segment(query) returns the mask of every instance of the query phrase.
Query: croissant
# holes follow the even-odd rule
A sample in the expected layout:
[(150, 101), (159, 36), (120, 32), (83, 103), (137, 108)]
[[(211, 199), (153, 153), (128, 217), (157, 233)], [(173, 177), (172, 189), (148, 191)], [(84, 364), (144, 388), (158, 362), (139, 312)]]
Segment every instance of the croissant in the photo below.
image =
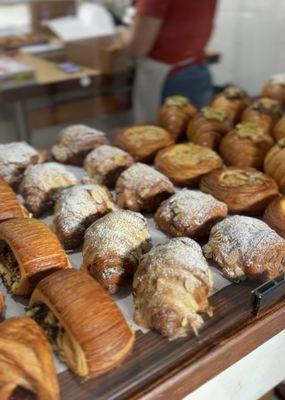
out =
[(211, 105), (211, 106), (220, 110), (225, 113), (230, 122), (234, 125), (239, 122), (243, 111), (248, 107), (250, 103), (248, 98), (245, 92), (241, 89), (237, 87), (233, 86), (229, 86), (222, 92), (215, 97)]
[(5, 284), (13, 295), (19, 295), (28, 296), (31, 292), (36, 284), (45, 276), (59, 269), (70, 268), (70, 263), (57, 238), (47, 225), (37, 219), (18, 218), (0, 223), (0, 274)]
[(0, 178), (0, 222), (13, 218), (25, 218), (30, 217), (28, 213), (20, 203), (15, 193), (11, 188), (5, 181)]
[(196, 115), (198, 111), (190, 101), (186, 97), (177, 95), (175, 96), (170, 96), (165, 99), (165, 101), (160, 110), (159, 119), (159, 124), (169, 132), (170, 132), (174, 139), (178, 139), (185, 134), (188, 122)]
[(279, 140), (277, 144), (269, 151), (265, 159), (264, 164), (264, 168), (265, 172), (273, 178), (277, 183), (281, 192), (285, 194), (285, 138), (280, 140)]
[(0, 319), (1, 317), (1, 316), (4, 310), (5, 306), (5, 302), (3, 294), (0, 292)]
[(273, 79), (267, 82), (264, 87), (262, 93), (263, 96), (273, 99), (278, 101), (281, 107), (285, 108), (285, 81), (284, 77), (281, 79)]
[(220, 144), (219, 151), (220, 154), (226, 164), (231, 166), (246, 167), (253, 167), (258, 169), (262, 168), (265, 157), (270, 148), (274, 145), (274, 141), (270, 135), (264, 134), (261, 128), (258, 124), (249, 122), (242, 122), (236, 126), (234, 130), (225, 135)]
[(218, 264), (226, 278), (233, 281), (238, 281), (247, 277), (265, 282), (277, 276), (285, 270), (285, 241), (265, 223), (259, 219), (242, 216), (232, 216), (225, 219), (214, 226), (211, 231), (209, 240), (203, 249), (206, 257), (214, 260)]
[(227, 204), (230, 213), (244, 213), (252, 215), (260, 215), (273, 198), (277, 196), (278, 192), (278, 187), (273, 179), (259, 171), (253, 168), (245, 168), (229, 167), (222, 170), (216, 170), (203, 177), (200, 183), (200, 188), (203, 192), (208, 193)]
[(204, 107), (189, 123), (187, 129), (187, 138), (194, 143), (198, 145), (209, 147), (213, 149), (217, 148), (222, 138), (232, 127), (231, 123), (224, 112), (216, 108), (210, 107)]
[(273, 129), (273, 136), (276, 141), (278, 141), (282, 139), (285, 139), (285, 116), (283, 116), (276, 124)]
[(108, 144), (108, 139), (104, 133), (93, 128), (83, 125), (73, 125), (67, 127), (60, 131), (57, 139), (57, 143), (52, 147), (52, 154), (55, 159), (60, 162), (70, 164), (81, 166), (85, 158), (90, 151), (104, 144)]
[(200, 146), (192, 143), (181, 143), (169, 147), (160, 151), (155, 158), (155, 167), (160, 171), (171, 179), (176, 185), (183, 186), (192, 186), (198, 183), (202, 176), (215, 169), (222, 167), (222, 161), (218, 154), (209, 148)]
[(94, 277), (108, 292), (113, 293), (117, 292), (120, 286), (121, 286), (132, 277), (135, 270), (139, 262), (141, 255), (150, 250), (151, 246), (151, 239), (146, 220), (141, 214), (125, 210), (113, 212), (100, 219), (91, 225), (85, 234), (83, 250), (83, 260), (82, 269)]
[(43, 279), (37, 286), (33, 293), (30, 301), (28, 315), (37, 321), (44, 329), (55, 351), (74, 373), (82, 377), (94, 377), (106, 372), (121, 364), (133, 347), (134, 339), (134, 332), (130, 329), (117, 305), (108, 294), (90, 275), (77, 270), (71, 269), (69, 270), (59, 271)]
[(95, 185), (83, 185), (73, 187), (63, 190), (57, 199), (55, 204), (54, 217), (54, 224), (56, 233), (64, 247), (68, 249), (73, 249), (80, 245), (83, 241), (85, 231), (94, 221), (103, 216), (110, 211), (115, 209), (116, 207), (112, 200), (110, 192), (102, 186), (94, 184)]
[(157, 245), (148, 253), (142, 257), (134, 277), (133, 292), (135, 307), (135, 322), (142, 327), (153, 328), (159, 331), (162, 335), (173, 338), (184, 337), (191, 328), (197, 334), (204, 321), (200, 313), (207, 313), (212, 316), (212, 309), (209, 304), (208, 299), (209, 293), (213, 286), (212, 275), (209, 267), (202, 253), (201, 247), (194, 240), (187, 238), (176, 238), (170, 240), (166, 243)]
[(283, 196), (275, 199), (268, 205), (264, 213), (263, 220), (282, 237), (285, 238), (285, 196)]

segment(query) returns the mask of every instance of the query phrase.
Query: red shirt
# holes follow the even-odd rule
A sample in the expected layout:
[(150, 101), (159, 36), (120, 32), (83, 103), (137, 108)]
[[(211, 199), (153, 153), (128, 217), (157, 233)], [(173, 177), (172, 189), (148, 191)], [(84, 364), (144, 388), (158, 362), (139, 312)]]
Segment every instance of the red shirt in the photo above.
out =
[(153, 17), (163, 20), (163, 24), (156, 41), (149, 55), (152, 58), (170, 64), (174, 64), (194, 57), (196, 61), (202, 61), (204, 58), (204, 49), (209, 39), (212, 30), (215, 11), (217, 0), (138, 0), (137, 5), (137, 11), (138, 15)]

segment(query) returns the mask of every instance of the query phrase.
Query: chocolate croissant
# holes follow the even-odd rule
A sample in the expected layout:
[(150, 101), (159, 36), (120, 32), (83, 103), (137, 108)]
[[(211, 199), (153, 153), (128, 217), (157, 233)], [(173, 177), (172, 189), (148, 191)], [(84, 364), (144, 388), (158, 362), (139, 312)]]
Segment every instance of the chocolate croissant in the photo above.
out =
[(135, 307), (135, 322), (139, 325), (146, 328), (153, 328), (159, 331), (162, 335), (173, 338), (184, 337), (191, 328), (197, 334), (204, 321), (200, 313), (207, 313), (212, 316), (212, 310), (208, 301), (209, 293), (213, 285), (211, 271), (202, 253), (201, 247), (194, 241), (188, 238), (176, 238), (170, 240), (166, 243), (155, 246), (150, 252), (143, 256), (134, 277), (133, 292)]
[(285, 196), (280, 196), (272, 201), (267, 207), (264, 213), (263, 220), (282, 237), (285, 238)]
[(0, 319), (1, 317), (1, 316), (3, 313), (5, 306), (5, 300), (3, 295), (0, 291)]
[(15, 193), (9, 185), (5, 181), (0, 178), (0, 222), (10, 219), (15, 218), (25, 218), (29, 217), (29, 213), (25, 209), (20, 203)]
[(45, 334), (39, 325), (29, 318), (10, 318), (0, 324), (0, 396), (1, 400), (9, 400), (13, 394), (14, 390), (18, 388), (23, 388), (35, 394), (38, 400), (60, 400), (59, 385), (53, 361), (51, 348)]
[(276, 124), (273, 129), (273, 136), (276, 141), (278, 141), (282, 139), (285, 139), (285, 116), (283, 116)]
[(125, 210), (120, 210), (110, 213), (97, 221), (91, 225), (85, 234), (83, 250), (83, 261), (82, 268), (96, 279), (108, 292), (113, 293), (117, 292), (120, 286), (121, 286), (132, 277), (135, 270), (139, 262), (141, 255), (150, 250), (151, 246), (151, 239), (146, 220), (141, 214)]
[(285, 108), (285, 80), (283, 76), (281, 79), (272, 79), (266, 83), (262, 91), (262, 95), (264, 96), (275, 100), (278, 101), (281, 107)]
[(277, 144), (269, 151), (265, 159), (264, 164), (264, 171), (276, 181), (278, 185), (281, 192), (285, 194), (285, 138), (280, 140), (279, 140)]
[(95, 377), (120, 365), (132, 349), (134, 341), (134, 332), (130, 329), (116, 304), (108, 294), (92, 277), (85, 273), (74, 269), (59, 271), (45, 278), (38, 284), (31, 297), (28, 314), (43, 327), (55, 351), (74, 373), (82, 377)]
[(19, 295), (28, 296), (31, 292), (36, 284), (45, 276), (59, 269), (70, 268), (70, 263), (55, 234), (51, 231), (49, 227), (39, 220), (23, 218), (10, 220), (0, 223), (0, 274), (5, 284), (12, 294)]
[(198, 112), (192, 103), (186, 97), (177, 95), (167, 97), (165, 101), (160, 110), (159, 119), (159, 124), (169, 132), (170, 132), (175, 140), (179, 138), (185, 134), (188, 123)]
[(227, 165), (241, 167), (251, 167), (261, 169), (266, 155), (269, 150), (274, 144), (272, 137), (268, 134), (264, 134), (261, 128), (258, 124), (249, 122), (242, 122), (236, 126), (234, 130), (225, 135), (220, 144), (219, 153)]
[(211, 231), (209, 240), (203, 249), (206, 257), (214, 260), (218, 264), (226, 278), (233, 281), (238, 281), (246, 278), (246, 277), (264, 282), (273, 278), (285, 271), (285, 240), (276, 233), (265, 223), (258, 219), (242, 216), (231, 216), (220, 222), (213, 227)]
[(80, 245), (83, 241), (85, 230), (95, 221), (106, 214), (110, 211), (115, 209), (116, 207), (112, 200), (111, 194), (105, 187), (96, 184), (92, 185), (82, 185), (73, 187), (63, 190), (56, 200), (54, 214), (54, 225), (56, 233), (62, 243), (66, 249), (73, 249)]

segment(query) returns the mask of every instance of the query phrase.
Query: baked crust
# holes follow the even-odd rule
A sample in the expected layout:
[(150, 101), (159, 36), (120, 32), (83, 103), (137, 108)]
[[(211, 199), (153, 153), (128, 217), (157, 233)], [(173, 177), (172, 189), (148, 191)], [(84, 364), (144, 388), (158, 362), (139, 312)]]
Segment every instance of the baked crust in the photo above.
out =
[(122, 173), (117, 181), (116, 186), (117, 203), (121, 208), (125, 208), (134, 211), (139, 211), (154, 212), (160, 203), (171, 195), (174, 191), (173, 185), (166, 176), (157, 171), (151, 167), (141, 163), (136, 163)]
[(106, 372), (121, 364), (133, 347), (134, 339), (134, 332), (130, 329), (117, 305), (103, 288), (89, 275), (81, 271), (71, 269), (56, 272), (42, 280), (37, 286), (30, 300), (31, 314), (36, 313), (36, 307), (45, 304), (56, 318), (61, 328), (55, 340), (57, 344), (60, 357), (64, 360), (72, 371), (82, 377), (94, 377)]
[(3, 295), (0, 291), (0, 319), (2, 314), (3, 314), (5, 307), (5, 300)]
[(273, 198), (277, 196), (278, 192), (278, 187), (273, 179), (261, 172), (253, 168), (245, 168), (229, 167), (222, 170), (216, 170), (203, 177), (200, 183), (200, 188), (203, 192), (211, 194), (228, 205), (228, 209), (230, 213), (245, 213), (251, 215), (260, 215)]
[(154, 218), (157, 225), (161, 230), (172, 236), (179, 237), (189, 237), (197, 240), (207, 238), (213, 225), (227, 216), (227, 205), (217, 200), (213, 196), (197, 191), (183, 189), (183, 190), (175, 194), (161, 204), (156, 212)]
[(206, 257), (214, 260), (218, 264), (226, 278), (233, 281), (239, 281), (247, 277), (255, 280), (266, 281), (272, 279), (277, 276), (285, 270), (285, 240), (276, 233), (265, 223), (259, 219), (237, 215), (229, 217), (220, 222), (213, 227), (211, 231), (209, 240), (203, 249)]
[(264, 213), (263, 220), (282, 237), (285, 238), (285, 196), (280, 196), (272, 201), (267, 207)]
[(142, 327), (153, 328), (159, 331), (162, 335), (173, 338), (184, 337), (191, 328), (197, 334), (204, 321), (200, 313), (207, 313), (212, 316), (212, 310), (208, 301), (209, 292), (213, 285), (211, 271), (204, 257), (200, 246), (190, 238), (176, 238), (170, 240), (166, 243), (155, 246), (150, 252), (143, 256), (134, 277), (133, 292), (135, 307), (135, 322)]
[(116, 145), (122, 149), (126, 151), (137, 161), (147, 162), (148, 163), (152, 161), (156, 153), (161, 149), (170, 145), (174, 143), (174, 139), (172, 138), (171, 134), (164, 129), (160, 127), (151, 125), (139, 125), (130, 127), (117, 134), (115, 141)]
[(29, 213), (25, 209), (20, 203), (15, 193), (9, 185), (5, 181), (0, 178), (0, 222), (13, 218), (29, 218)]
[(273, 79), (267, 82), (264, 87), (262, 93), (262, 95), (278, 101), (281, 107), (285, 108), (285, 81), (283, 77), (283, 80)]
[(269, 151), (265, 159), (264, 164), (264, 168), (265, 172), (273, 178), (277, 183), (281, 192), (285, 194), (285, 138), (280, 140), (279, 140), (277, 144)]
[(92, 185), (82, 185), (69, 188), (63, 190), (56, 200), (54, 212), (54, 224), (56, 233), (64, 247), (68, 249), (72, 249), (82, 244), (84, 236), (85, 230), (95, 221), (106, 214), (110, 211), (115, 209), (116, 207), (112, 199), (111, 193), (104, 187), (99, 185), (94, 184)]
[(60, 400), (59, 385), (55, 368), (53, 364), (51, 348), (43, 331), (34, 321), (29, 318), (10, 318), (0, 324), (0, 351), (1, 355), (0, 362), (0, 396), (1, 400), (9, 400), (17, 387), (21, 387), (35, 393), (39, 400)]
[(52, 155), (58, 162), (82, 166), (85, 158), (88, 153), (95, 148), (99, 147), (101, 145), (110, 143), (104, 133), (93, 128), (83, 125), (72, 125), (65, 128), (60, 131), (57, 139), (57, 143), (52, 147)]
[(156, 168), (167, 176), (176, 184), (180, 186), (190, 186), (195, 185), (198, 183), (202, 176), (215, 169), (222, 167), (222, 161), (218, 154), (211, 149), (191, 143), (184, 143), (173, 145), (160, 151), (155, 158), (155, 164)]
[[(12, 264), (10, 273), (16, 268), (19, 270), (17, 279), (9, 285), (11, 274), (5, 280), (12, 294), (27, 296), (30, 294), (37, 282), (45, 276), (59, 269), (70, 268), (70, 263), (55, 234), (51, 231), (49, 227), (39, 220), (23, 218), (10, 220), (0, 223), (0, 262), (2, 265), (1, 275), (4, 275), (8, 272), (3, 272), (3, 266), (7, 268), (7, 257), (9, 257), (9, 265)], [(8, 250), (6, 246), (9, 246)]]
[(285, 116), (283, 116), (277, 123), (274, 127), (273, 130), (273, 136), (274, 138), (277, 142), (282, 139), (285, 139)]
[(134, 163), (134, 160), (132, 156), (123, 150), (120, 149), (113, 146), (103, 145), (89, 153), (84, 162), (84, 168), (90, 178), (91, 178), (99, 184), (105, 185), (110, 188), (113, 188), (120, 174)]

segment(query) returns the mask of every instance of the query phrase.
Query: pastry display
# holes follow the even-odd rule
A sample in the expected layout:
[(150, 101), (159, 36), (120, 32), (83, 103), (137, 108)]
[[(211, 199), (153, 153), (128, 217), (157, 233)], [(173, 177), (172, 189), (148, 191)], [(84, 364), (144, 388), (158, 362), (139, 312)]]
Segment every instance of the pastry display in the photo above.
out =
[(228, 131), (232, 129), (232, 125), (224, 112), (216, 108), (210, 107), (206, 107), (190, 121), (187, 130), (187, 138), (192, 142), (198, 145), (209, 147), (216, 150), (222, 138)]
[(278, 141), (282, 139), (285, 139), (285, 116), (283, 116), (276, 124), (273, 129), (273, 136), (276, 141)]
[(206, 313), (212, 316), (212, 310), (208, 301), (209, 292), (213, 285), (211, 271), (204, 257), (200, 246), (190, 238), (176, 238), (170, 240), (166, 243), (157, 245), (148, 253), (142, 257), (134, 277), (133, 292), (135, 307), (135, 322), (145, 328), (153, 328), (159, 331), (162, 335), (173, 338), (184, 337), (191, 328), (197, 334), (204, 321), (200, 313)]
[(31, 297), (29, 310), (27, 314), (37, 321), (44, 329), (56, 353), (68, 366), (74, 373), (82, 377), (94, 377), (106, 372), (121, 364), (133, 347), (134, 339), (134, 332), (130, 329), (116, 304), (109, 295), (92, 277), (85, 273), (74, 269), (59, 271), (43, 279), (36, 287)]
[(227, 117), (233, 125), (240, 121), (241, 115), (245, 108), (249, 106), (250, 102), (246, 94), (243, 90), (238, 87), (233, 86), (229, 86), (222, 92), (215, 97), (211, 105), (225, 113)]
[(114, 293), (133, 276), (139, 262), (141, 255), (150, 250), (151, 246), (151, 239), (146, 220), (141, 214), (126, 210), (119, 210), (110, 213), (97, 221), (91, 225), (85, 234), (83, 250), (83, 262), (82, 269), (92, 275), (109, 293)]
[(155, 158), (155, 164), (156, 168), (171, 179), (176, 184), (180, 186), (190, 186), (195, 185), (200, 181), (201, 177), (211, 171), (222, 167), (222, 161), (218, 154), (209, 148), (200, 146), (192, 143), (183, 143), (174, 145), (160, 151)]
[(264, 96), (278, 101), (281, 107), (285, 108), (285, 76), (280, 76), (282, 75), (274, 77), (271, 80), (266, 83), (263, 89), (262, 94)]
[(1, 316), (3, 313), (5, 306), (5, 302), (3, 294), (0, 292), (0, 319), (1, 317)]
[(285, 138), (280, 140), (279, 140), (277, 144), (269, 151), (265, 159), (264, 164), (264, 171), (274, 179), (277, 183), (281, 192), (285, 194)]
[(108, 143), (108, 139), (104, 133), (93, 128), (83, 125), (73, 125), (62, 129), (58, 136), (57, 142), (52, 148), (52, 154), (55, 159), (60, 162), (69, 164), (78, 165), (82, 165), (85, 158), (88, 153), (95, 148)]
[(174, 237), (184, 236), (199, 239), (207, 238), (210, 232), (211, 227), (216, 223), (227, 216), (227, 205), (224, 203), (217, 200), (212, 196), (198, 191), (183, 189), (183, 190), (175, 194), (161, 204), (156, 212), (154, 218), (157, 225), (161, 230)]
[(11, 318), (5, 321), (0, 324), (0, 396), (1, 400), (6, 400), (11, 399), (15, 389), (19, 388), (23, 388), (36, 395), (38, 400), (60, 400), (60, 396), (59, 385), (52, 357), (52, 351), (49, 343), (41, 327), (31, 319), (22, 318)]
[(36, 284), (45, 276), (59, 269), (70, 268), (70, 263), (55, 234), (51, 231), (49, 227), (39, 220), (26, 218), (17, 218), (0, 223), (0, 274), (5, 284), (11, 293), (15, 295), (19, 295), (28, 296), (31, 292)]
[(24, 199), (25, 205), (30, 212), (37, 215), (50, 210), (54, 204), (54, 194), (63, 188), (75, 185), (79, 183), (78, 179), (61, 164), (53, 162), (42, 164), (28, 167), (25, 173), (19, 189)]
[(7, 183), (15, 188), (17, 187), (21, 180), (24, 172), (26, 168), (30, 165), (38, 163), (39, 159), (39, 155), (37, 151), (32, 147), (25, 142), (13, 142), (6, 144), (0, 144), (0, 178), (5, 180)]
[(273, 198), (277, 196), (278, 192), (278, 188), (275, 182), (272, 178), (253, 168), (244, 168), (230, 167), (223, 170), (214, 171), (203, 177), (200, 184), (200, 188), (203, 192), (211, 194), (219, 200), (227, 204), (230, 213), (243, 213), (253, 215), (260, 215)]
[(136, 161), (151, 162), (156, 153), (161, 149), (170, 145), (174, 143), (174, 140), (169, 132), (162, 128), (157, 126), (149, 125), (140, 125), (128, 128), (119, 133), (115, 138), (115, 142), (117, 146), (131, 154)]
[(120, 149), (113, 146), (103, 145), (89, 153), (84, 162), (84, 168), (90, 178), (94, 179), (97, 183), (105, 185), (110, 188), (113, 188), (120, 174), (134, 163), (134, 160), (131, 155), (124, 151)]
[(211, 231), (209, 241), (204, 247), (204, 253), (206, 257), (212, 259), (218, 264), (226, 278), (233, 281), (239, 281), (247, 277), (265, 282), (278, 276), (280, 273), (285, 271), (285, 240), (281, 237), (266, 224), (262, 221), (251, 217), (239, 216), (232, 216), (225, 219), (214, 226)]
[(242, 122), (236, 126), (234, 130), (225, 135), (220, 144), (219, 152), (225, 163), (230, 166), (245, 167), (253, 167), (258, 169), (262, 168), (265, 157), (270, 148), (275, 144), (271, 136), (263, 133), (262, 129), (258, 124), (250, 122)]
[(30, 217), (28, 213), (20, 203), (15, 193), (9, 185), (5, 181), (0, 178), (0, 222), (13, 218), (25, 218)]
[(121, 208), (125, 208), (134, 211), (142, 211), (151, 212), (155, 211), (160, 203), (171, 195), (174, 191), (173, 185), (168, 178), (151, 167), (141, 163), (136, 163), (121, 174), (117, 181), (116, 186), (117, 203)]
[(267, 207), (264, 213), (263, 220), (282, 237), (285, 238), (285, 196), (280, 196), (273, 200)]
[(73, 249), (80, 245), (83, 241), (85, 230), (95, 221), (106, 214), (110, 211), (115, 209), (116, 207), (112, 200), (110, 192), (104, 187), (99, 185), (94, 184), (92, 185), (82, 185), (69, 188), (62, 191), (56, 200), (54, 212), (54, 225), (56, 233), (64, 247), (68, 249)]
[(177, 95), (166, 97), (165, 101), (160, 110), (159, 119), (159, 124), (169, 132), (170, 132), (174, 139), (180, 138), (182, 136), (186, 133), (186, 129), (189, 121), (196, 115), (198, 111), (194, 105), (189, 101), (187, 97)]

